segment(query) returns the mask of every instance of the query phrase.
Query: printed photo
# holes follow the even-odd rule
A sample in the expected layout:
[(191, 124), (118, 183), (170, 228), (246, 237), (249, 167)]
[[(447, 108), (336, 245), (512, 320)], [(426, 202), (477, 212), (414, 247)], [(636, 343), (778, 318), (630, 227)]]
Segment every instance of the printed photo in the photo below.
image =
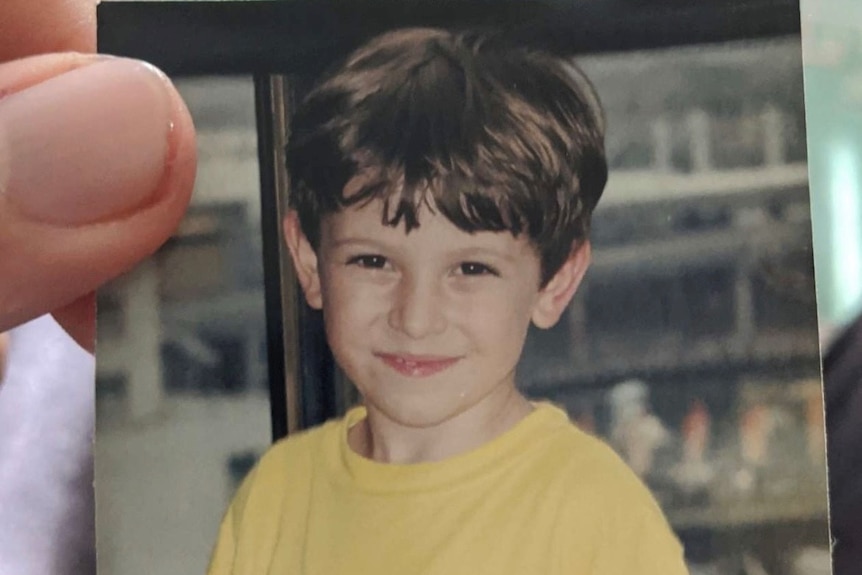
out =
[(830, 569), (825, 426), (813, 250), (799, 2), (737, 2), (694, 8), (629, 3), (475, 2), (367, 2), (105, 3), (100, 8), (100, 51), (144, 58), (167, 70), (185, 98), (198, 130), (199, 170), (191, 208), (174, 237), (150, 261), (100, 294), (96, 448), (98, 560), (103, 573), (470, 573), (829, 574)]

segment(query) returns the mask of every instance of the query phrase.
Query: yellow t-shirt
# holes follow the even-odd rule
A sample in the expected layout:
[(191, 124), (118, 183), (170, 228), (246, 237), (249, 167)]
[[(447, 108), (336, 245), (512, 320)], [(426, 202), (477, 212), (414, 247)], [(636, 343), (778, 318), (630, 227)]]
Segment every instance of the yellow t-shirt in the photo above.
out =
[(354, 408), (345, 417), (276, 443), (246, 478), (225, 515), (208, 575), (482, 575), (681, 575), (687, 573), (681, 547), (650, 493), (607, 445), (577, 429), (562, 410), (549, 404), (537, 404), (536, 409), (509, 431), (480, 448), (444, 461), (406, 465), (382, 464), (359, 456), (347, 445), (347, 430), (366, 415), (362, 408)]

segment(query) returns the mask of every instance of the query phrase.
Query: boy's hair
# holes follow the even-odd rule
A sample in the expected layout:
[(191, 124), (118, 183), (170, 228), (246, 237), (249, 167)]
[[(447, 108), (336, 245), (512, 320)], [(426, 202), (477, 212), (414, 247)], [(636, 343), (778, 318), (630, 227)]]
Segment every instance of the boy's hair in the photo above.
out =
[(604, 147), (604, 120), (594, 91), (580, 71), (566, 60), (546, 53), (508, 44), (492, 36), (430, 29), (404, 29), (380, 35), (350, 55), (345, 62), (313, 89), (293, 117), (287, 151), (287, 167), (291, 182), (288, 206), (298, 211), (301, 227), (315, 250), (319, 245), (320, 223), (324, 215), (376, 199), (384, 200), (383, 223), (395, 227), (403, 220), (407, 232), (419, 225), (417, 213), (421, 204), (438, 211), (462, 231), (508, 231), (516, 236), (526, 232), (541, 258), (543, 286), (553, 277), (576, 244), (587, 237), (591, 214), (608, 179)]

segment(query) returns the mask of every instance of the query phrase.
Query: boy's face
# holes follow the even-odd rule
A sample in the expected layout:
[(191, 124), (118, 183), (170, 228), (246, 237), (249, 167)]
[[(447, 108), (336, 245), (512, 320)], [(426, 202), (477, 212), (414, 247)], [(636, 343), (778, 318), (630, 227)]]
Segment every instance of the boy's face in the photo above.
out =
[(514, 237), (509, 233), (482, 232), (471, 234), (461, 231), (443, 216), (424, 209), (419, 215), (420, 226), (406, 235), (402, 227), (388, 227), (381, 222), (382, 202), (377, 201), (324, 217), (319, 248), (315, 253), (301, 232), (294, 212), (285, 219), (285, 234), (309, 305), (323, 310), (328, 341), (338, 363), (362, 394), (367, 408), (402, 426), (423, 427), (438, 425), (514, 388), (514, 374), (530, 321), (545, 329), (556, 323), (580, 282), (589, 260), (589, 244), (583, 244), (545, 288), (540, 289), (540, 259), (527, 239)]

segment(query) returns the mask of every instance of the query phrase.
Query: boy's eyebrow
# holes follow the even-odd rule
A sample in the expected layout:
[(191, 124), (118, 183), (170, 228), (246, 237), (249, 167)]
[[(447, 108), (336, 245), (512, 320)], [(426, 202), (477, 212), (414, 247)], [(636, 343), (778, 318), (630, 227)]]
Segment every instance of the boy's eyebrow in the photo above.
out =
[[(484, 257), (494, 257), (512, 263), (516, 262), (516, 256), (510, 251), (506, 251), (486, 246), (471, 246), (463, 248), (457, 248), (451, 251), (451, 255), (457, 258)], [(375, 249), (386, 249), (398, 246), (377, 239), (361, 238), (347, 236), (347, 237), (333, 239), (330, 245), (334, 249), (349, 247), (365, 247)]]
[(489, 256), (501, 259), (510, 262), (514, 262), (516, 259), (514, 255), (509, 251), (504, 251), (489, 247), (481, 246), (476, 246), (474, 247), (466, 248), (455, 250), (455, 254), (460, 258), (463, 258), (479, 256)]

